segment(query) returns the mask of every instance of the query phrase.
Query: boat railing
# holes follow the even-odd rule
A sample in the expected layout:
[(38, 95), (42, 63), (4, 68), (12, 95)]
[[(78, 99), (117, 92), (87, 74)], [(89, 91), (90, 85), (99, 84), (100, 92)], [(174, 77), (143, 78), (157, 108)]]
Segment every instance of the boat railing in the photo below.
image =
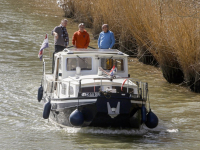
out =
[(96, 80), (100, 80), (101, 82), (100, 86), (102, 90), (103, 83), (102, 85), (102, 80), (109, 80), (111, 81), (119, 79), (125, 79), (123, 80), (125, 81), (124, 86), (122, 82), (122, 87), (123, 85), (126, 89), (128, 94), (129, 92), (130, 94), (129, 90), (130, 88), (134, 88), (136, 84), (137, 86), (137, 94), (135, 94), (135, 97), (145, 100), (147, 100), (148, 96), (148, 83), (146, 82), (139, 81), (136, 79), (127, 77), (111, 78), (95, 78), (91, 79), (93, 78), (76, 79), (72, 78), (73, 77), (69, 77), (71, 80), (79, 82), (79, 92), (81, 89), (81, 82), (82, 80), (86, 80), (90, 79), (95, 81)]
[[(75, 97), (74, 92), (70, 91), (72, 90), (71, 85), (73, 84), (74, 86), (74, 82), (77, 82), (79, 91), (78, 90), (78, 95), (81, 95), (81, 93), (86, 93), (87, 96), (87, 93), (99, 93), (97, 92), (105, 93), (111, 93), (111, 91), (102, 90), (103, 88), (103, 86), (109, 86), (102, 81), (105, 80), (110, 80), (114, 81), (120, 79), (124, 79), (125, 83), (121, 85), (121, 90), (123, 86), (123, 88), (127, 90), (125, 92), (124, 90), (119, 92), (115, 92), (124, 94), (128, 93), (130, 94), (132, 98), (137, 99), (145, 100), (146, 102), (148, 95), (148, 83), (144, 82), (138, 81), (132, 78), (118, 78), (114, 79), (108, 78), (92, 78), (76, 79), (69, 77), (72, 80), (70, 81), (49, 81), (50, 84), (47, 83), (45, 88), (50, 90), (45, 90), (47, 91), (46, 94), (55, 97), (60, 97), (61, 90), (65, 91), (65, 95), (69, 97), (67, 98), (74, 97)], [(83, 80), (89, 80), (87, 79), (94, 80), (94, 86), (95, 87), (100, 87), (98, 92), (94, 89), (94, 91), (86, 92), (82, 92), (82, 87), (85, 87), (83, 83), (82, 85)], [(119, 87), (119, 83), (115, 82), (112, 82), (112, 86), (114, 86)], [(137, 88), (137, 92), (133, 91)], [(98, 80), (100, 82), (95, 82)], [(64, 90), (62, 89), (63, 87), (64, 89)], [(66, 94), (67, 93), (69, 94)], [(74, 94), (71, 94), (72, 93)]]
[[(47, 74), (46, 73), (46, 65), (47, 61), (46, 60), (50, 61), (47, 63), (51, 63), (52, 65), (52, 58), (48, 57), (44, 57), (46, 58), (43, 58), (43, 75)], [(53, 72), (50, 71), (47, 73), (51, 74)]]

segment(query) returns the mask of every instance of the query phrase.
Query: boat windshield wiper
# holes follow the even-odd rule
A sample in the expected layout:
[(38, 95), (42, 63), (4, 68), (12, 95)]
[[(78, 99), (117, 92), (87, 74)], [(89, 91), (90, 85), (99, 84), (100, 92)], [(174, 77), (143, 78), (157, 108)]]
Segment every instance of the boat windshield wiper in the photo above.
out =
[(81, 56), (76, 55), (77, 57), (86, 63), (87, 63), (87, 61), (80, 57)]

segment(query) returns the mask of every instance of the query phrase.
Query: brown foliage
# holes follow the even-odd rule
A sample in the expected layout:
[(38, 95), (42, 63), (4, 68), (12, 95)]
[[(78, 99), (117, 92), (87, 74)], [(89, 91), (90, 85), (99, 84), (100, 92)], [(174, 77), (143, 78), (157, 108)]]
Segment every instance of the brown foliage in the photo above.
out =
[[(195, 81), (199, 81), (200, 65), (200, 2), (197, 0), (192, 1), (186, 0), (176, 1), (178, 0), (157, 0), (153, 1), (149, 0), (63, 0), (65, 12), (67, 12), (78, 21), (81, 22), (87, 23), (89, 27), (93, 28), (94, 37), (98, 37), (98, 35), (101, 30), (101, 25), (105, 23), (109, 24), (110, 28), (114, 33), (117, 40), (117, 47), (129, 52), (134, 50), (137, 46), (146, 48), (156, 59), (159, 62), (160, 66), (168, 66), (166, 68), (179, 67), (176, 69), (181, 69), (184, 75), (185, 81), (191, 83), (191, 79), (195, 79)], [(165, 67), (161, 69), (165, 69)]]

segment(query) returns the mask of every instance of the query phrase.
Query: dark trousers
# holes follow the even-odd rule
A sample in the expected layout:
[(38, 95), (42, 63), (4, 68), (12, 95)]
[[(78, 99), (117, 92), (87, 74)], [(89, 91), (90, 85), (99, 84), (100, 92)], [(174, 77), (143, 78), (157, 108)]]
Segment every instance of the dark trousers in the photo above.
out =
[(56, 53), (62, 51), (66, 48), (65, 46), (55, 45), (55, 52), (53, 53)]
[(66, 47), (58, 45), (55, 45), (55, 50), (53, 54), (52, 65), (52, 75), (54, 72), (54, 65), (55, 67), (54, 55), (59, 52), (64, 50)]

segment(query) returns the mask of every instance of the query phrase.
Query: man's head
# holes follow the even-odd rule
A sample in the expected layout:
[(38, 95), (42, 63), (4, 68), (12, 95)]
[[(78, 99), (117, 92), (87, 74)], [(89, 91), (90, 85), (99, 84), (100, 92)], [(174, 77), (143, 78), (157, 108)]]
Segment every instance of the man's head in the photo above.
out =
[(68, 26), (67, 25), (68, 20), (66, 19), (62, 19), (61, 21), (61, 25), (64, 27)]
[(102, 25), (102, 29), (104, 32), (108, 32), (109, 29), (108, 24), (104, 24)]
[(80, 32), (83, 32), (85, 28), (84, 25), (84, 23), (80, 23), (78, 26)]

